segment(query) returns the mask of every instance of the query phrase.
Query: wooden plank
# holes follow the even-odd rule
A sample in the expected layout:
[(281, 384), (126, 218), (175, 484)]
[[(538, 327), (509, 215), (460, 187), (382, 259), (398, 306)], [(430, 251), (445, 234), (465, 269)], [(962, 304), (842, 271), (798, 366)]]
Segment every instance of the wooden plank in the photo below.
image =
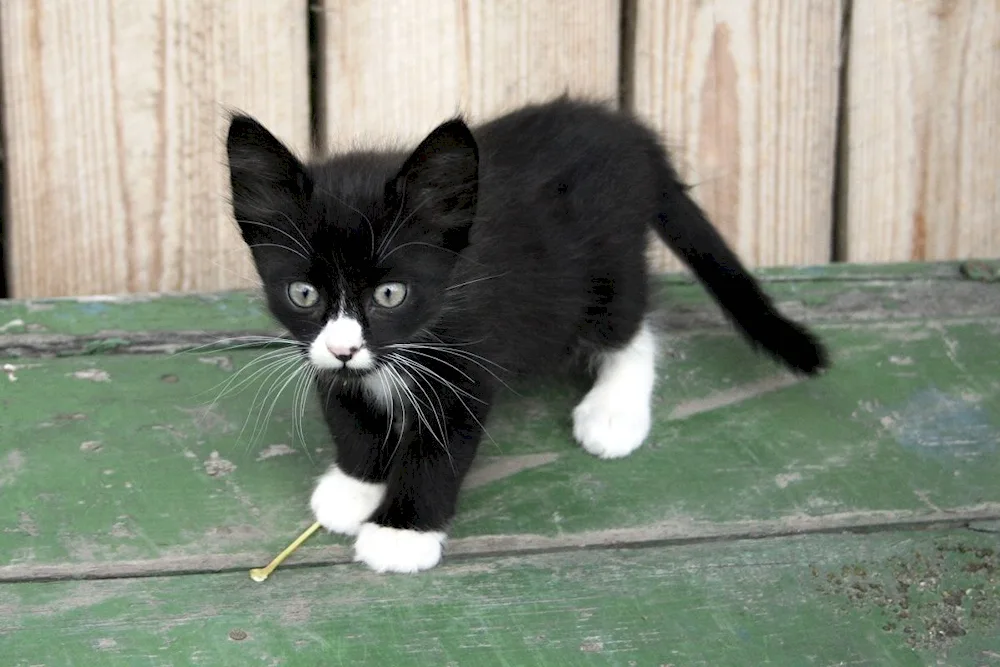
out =
[[(675, 157), (683, 179), (695, 186), (693, 193), (744, 260), (752, 266), (816, 264), (831, 260), (832, 206), (843, 0), (766, 0), (754, 1), (636, 0), (634, 64), (630, 97), (636, 112), (658, 128)], [(650, 257), (658, 270), (675, 269), (681, 265), (660, 243)]]
[[(205, 294), (127, 295), (75, 299), (61, 298), (0, 301), (0, 357), (70, 355), (121, 352), (170, 352), (215, 342), (226, 345), (226, 335), (281, 333), (265, 310), (258, 292), (233, 291)], [(1000, 262), (864, 265), (836, 264), (799, 269), (776, 268), (756, 272), (775, 302), (804, 322), (832, 324), (883, 320), (890, 311), (894, 320), (956, 319), (994, 316), (997, 310), (995, 282), (1000, 281)], [(654, 284), (654, 299), (670, 305), (660, 312), (660, 321), (670, 332), (731, 328), (717, 307), (709, 301), (703, 288), (686, 274), (657, 275)]]
[(456, 561), (419, 576), (378, 576), (345, 566), (281, 570), (263, 585), (251, 582), (245, 573), (75, 582), (0, 584), (0, 635), (7, 665), (78, 664), (169, 666), (179, 664), (230, 666), (254, 664), (281, 665), (778, 665), (993, 665), (1000, 650), (1000, 575), (996, 535), (953, 530), (858, 536), (833, 535), (627, 550), (604, 549)]
[(476, 121), (528, 102), (541, 100), (566, 92), (618, 100), (619, 1), (613, 0), (441, 0), (429, 3), (422, 0), (327, 0), (325, 6), (325, 88), (327, 137), (332, 146), (341, 148), (371, 141), (414, 141), (460, 110)]
[(62, 0), (51, 2), (0, 2), (0, 39), (5, 131), (7, 136), (11, 287), (15, 297), (211, 289), (252, 284), (249, 263), (228, 210), (224, 150), (225, 106), (240, 107), (260, 116), (272, 129), (296, 147), (307, 148), (309, 128), (306, 1), (106, 0), (86, 4)]
[(1000, 3), (988, 0), (884, 0), (854, 3), (847, 82), (844, 218), (846, 260), (870, 262), (1000, 256), (1000, 156), (994, 148), (1000, 143)]
[[(520, 395), (506, 397), (491, 418), (476, 478), (464, 494), (448, 555), (577, 547), (611, 542), (639, 544), (907, 524), (1000, 518), (1000, 386), (995, 341), (1000, 329), (1000, 293), (995, 284), (968, 280), (884, 279), (861, 281), (805, 280), (781, 300), (787, 313), (828, 313), (818, 326), (833, 348), (835, 368), (819, 380), (796, 383), (717, 324), (702, 328), (705, 295), (693, 286), (673, 285), (658, 296), (667, 312), (687, 311), (696, 324), (665, 337), (656, 400), (657, 421), (647, 446), (625, 461), (603, 462), (586, 455), (571, 440), (568, 415), (583, 391), (573, 381), (517, 388)], [(178, 355), (111, 355), (95, 354), (54, 359), (8, 360), (0, 382), (2, 436), (0, 526), (0, 578), (107, 576), (124, 569), (136, 575), (252, 566), (266, 559), (309, 521), (306, 502), (313, 479), (331, 454), (326, 432), (311, 402), (299, 435), (291, 384), (268, 415), (278, 375), (252, 377), (262, 364), (259, 351), (207, 351)], [(294, 558), (299, 562), (346, 562), (350, 557), (346, 541), (318, 535)], [(185, 323), (226, 318), (216, 302), (190, 298)], [(249, 385), (214, 400), (233, 377)], [(43, 311), (52, 327), (59, 321), (57, 310)], [(234, 320), (246, 317), (233, 303)], [(947, 303), (957, 311), (933, 310)]]

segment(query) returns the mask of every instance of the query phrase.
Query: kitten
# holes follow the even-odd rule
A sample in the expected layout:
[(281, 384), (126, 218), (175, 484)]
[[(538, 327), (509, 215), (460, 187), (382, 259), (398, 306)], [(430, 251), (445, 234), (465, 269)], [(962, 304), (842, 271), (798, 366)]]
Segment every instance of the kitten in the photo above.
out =
[(573, 411), (573, 436), (587, 452), (602, 458), (624, 457), (640, 446), (650, 429), (656, 343), (648, 321), (647, 231), (650, 227), (681, 257), (749, 342), (796, 371), (812, 375), (827, 367), (826, 350), (806, 329), (782, 317), (690, 197), (654, 133), (627, 114), (596, 104), (564, 98), (520, 109), (471, 130), (460, 118), (439, 125), (411, 152), (355, 151), (305, 165), (252, 117), (234, 115), (227, 138), (234, 214), (263, 282), (270, 311), (302, 347), (306, 362), (316, 369), (319, 402), (336, 445), (336, 463), (320, 478), (310, 500), (315, 517), (327, 530), (355, 536), (355, 559), (377, 571), (416, 572), (438, 564), (461, 484), (473, 460), (495, 396), (512, 379), (554, 373), (582, 352), (593, 366), (596, 382)]

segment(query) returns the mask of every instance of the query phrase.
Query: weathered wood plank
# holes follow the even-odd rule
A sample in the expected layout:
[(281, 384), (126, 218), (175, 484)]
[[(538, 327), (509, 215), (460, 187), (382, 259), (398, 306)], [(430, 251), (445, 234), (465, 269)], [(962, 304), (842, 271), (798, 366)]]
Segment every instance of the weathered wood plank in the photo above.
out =
[(158, 3), (110, 0), (83, 4), (66, 0), (42, 3), (17, 1), (0, 3), (0, 38), (10, 220), (6, 221), (12, 294), (22, 297), (148, 291), (209, 290), (254, 284), (248, 260), (228, 210), (223, 138), (226, 106), (252, 111), (292, 145), (305, 149), (309, 143), (306, 0), (224, 0), (168, 0)]
[[(0, 358), (12, 357), (118, 353), (172, 352), (200, 345), (233, 345), (224, 338), (245, 334), (278, 333), (258, 294), (239, 291), (207, 294), (177, 295), (133, 295), (78, 299), (0, 300)], [(769, 269), (758, 271), (766, 288), (783, 310), (804, 321), (832, 325), (852, 323), (934, 319), (939, 320), (1000, 316), (1000, 264), (994, 262), (867, 266), (839, 264), (811, 267), (805, 270)], [(673, 333), (730, 327), (702, 288), (686, 276), (676, 274), (656, 277), (656, 298), (661, 304), (660, 324)]]
[[(548, 383), (505, 398), (487, 425), (492, 439), (483, 444), (481, 482), (466, 490), (454, 528), (456, 552), (508, 551), (612, 542), (675, 541), (948, 520), (990, 520), (1000, 517), (1000, 359), (994, 351), (1000, 320), (874, 322), (821, 328), (833, 349), (836, 368), (818, 381), (794, 382), (727, 332), (704, 332), (666, 338), (656, 402), (657, 420), (647, 446), (625, 461), (603, 462), (584, 454), (571, 440), (568, 414), (583, 390), (573, 383)], [(273, 404), (268, 391), (289, 375), (250, 376), (263, 366), (257, 351), (144, 357), (115, 355), (26, 360), (6, 366), (8, 377), (0, 377), (0, 418), (4, 456), (0, 461), (0, 553), (8, 554), (0, 579), (101, 575), (122, 564), (144, 573), (252, 566), (286, 543), (308, 521), (307, 500), (313, 478), (332, 452), (323, 426), (309, 403), (303, 424), (306, 452), (297, 434), (291, 388)], [(339, 539), (322, 535), (304, 548), (303, 559), (343, 562), (349, 554)], [(248, 387), (211, 404), (238, 368)]]
[(7, 664), (196, 665), (465, 665), (488, 664), (523, 665), (869, 665), (883, 667), (928, 665), (991, 665), (1000, 651), (1000, 575), (996, 537), (964, 530), (871, 536), (817, 536), (676, 547), (623, 550), (605, 549), (455, 561), (417, 577), (379, 576), (348, 567), (286, 568), (264, 584), (253, 584), (245, 573), (81, 582), (0, 584), (0, 636)]
[[(631, 93), (633, 108), (662, 132), (666, 143), (672, 150), (683, 178), (694, 186), (693, 194), (748, 264), (755, 266), (823, 263), (831, 259), (838, 76), (841, 53), (842, 0), (764, 0), (756, 2), (694, 2), (690, 0), (638, 0), (636, 4), (634, 60)], [(659, 242), (651, 256), (657, 269), (676, 269), (680, 264)]]
[(847, 85), (844, 218), (838, 222), (845, 228), (845, 260), (872, 262), (1000, 256), (1000, 154), (994, 149), (1000, 142), (1000, 2), (975, 0), (884, 0), (853, 3)]
[(325, 79), (326, 131), (329, 145), (340, 148), (370, 141), (413, 141), (459, 111), (478, 121), (527, 102), (544, 100), (564, 92), (618, 100), (619, 2), (612, 0), (476, 0), (472, 2), (441, 0), (430, 3), (419, 0), (336, 0), (325, 3)]

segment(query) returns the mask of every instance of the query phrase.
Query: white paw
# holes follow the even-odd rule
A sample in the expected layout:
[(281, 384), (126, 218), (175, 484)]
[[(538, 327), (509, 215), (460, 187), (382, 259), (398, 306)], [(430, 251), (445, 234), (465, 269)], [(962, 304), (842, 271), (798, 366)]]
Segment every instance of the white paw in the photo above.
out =
[(595, 386), (573, 410), (574, 436), (586, 451), (598, 457), (608, 459), (625, 457), (639, 447), (648, 436), (651, 421), (648, 395), (638, 396), (628, 391), (617, 391), (611, 386)]
[(355, 561), (363, 563), (376, 572), (414, 573), (432, 568), (440, 562), (446, 535), (442, 532), (423, 532), (412, 530), (391, 528), (372, 523), (366, 523), (361, 527), (355, 542)]
[(350, 535), (356, 534), (364, 522), (368, 520), (382, 502), (386, 489), (385, 484), (365, 482), (347, 475), (336, 466), (331, 466), (329, 470), (321, 477), (311, 497), (310, 505), (315, 518), (323, 527), (332, 532)]

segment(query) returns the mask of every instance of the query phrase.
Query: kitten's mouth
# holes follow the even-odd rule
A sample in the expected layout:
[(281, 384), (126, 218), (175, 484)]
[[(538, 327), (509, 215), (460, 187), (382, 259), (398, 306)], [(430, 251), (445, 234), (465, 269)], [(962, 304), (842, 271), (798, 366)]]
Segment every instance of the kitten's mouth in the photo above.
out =
[(361, 378), (370, 375), (378, 370), (381, 364), (375, 359), (373, 355), (370, 355), (363, 363), (351, 362), (354, 360), (342, 361), (338, 360), (331, 363), (331, 360), (323, 359), (321, 363), (317, 363), (315, 359), (310, 359), (311, 366), (319, 373), (338, 378)]
[(326, 367), (317, 368), (318, 371), (340, 378), (345, 378), (360, 379), (372, 374), (377, 371), (378, 365), (373, 366), (361, 369), (357, 368), (343, 367), (337, 369)]

